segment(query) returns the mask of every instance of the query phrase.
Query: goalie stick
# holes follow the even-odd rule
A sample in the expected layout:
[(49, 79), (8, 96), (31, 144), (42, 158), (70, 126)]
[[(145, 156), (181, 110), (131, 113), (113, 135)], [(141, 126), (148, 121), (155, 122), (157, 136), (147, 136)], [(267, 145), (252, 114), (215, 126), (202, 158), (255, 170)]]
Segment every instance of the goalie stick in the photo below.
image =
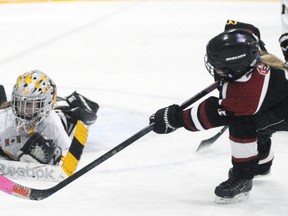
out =
[[(44, 189), (36, 189), (29, 187), (16, 183), (9, 179), (3, 176), (0, 176), (0, 190), (14, 196), (20, 197), (25, 199), (36, 200), (42, 200), (50, 196), (63, 188), (83, 175), (100, 164), (116, 154), (134, 142), (139, 139), (153, 130), (154, 124), (150, 124), (115, 147), (79, 170), (72, 175), (50, 188)], [(220, 83), (217, 81), (212, 84), (195, 95), (183, 103), (180, 107), (183, 109), (187, 108), (189, 106), (218, 87)]]
[(217, 139), (227, 130), (228, 126), (224, 126), (218, 133), (211, 137), (207, 139), (201, 141), (201, 142), (196, 151), (197, 152), (204, 148), (205, 148), (211, 145), (216, 142)]
[(78, 121), (75, 128), (75, 132), (69, 149), (67, 154), (63, 161), (62, 165), (54, 165), (34, 163), (23, 162), (17, 161), (12, 161), (4, 158), (0, 160), (0, 175), (4, 175), (15, 179), (19, 179), (23, 178), (28, 179), (34, 179), (38, 180), (45, 181), (59, 182), (63, 180), (74, 173), (76, 169), (81, 156), (83, 152), (84, 146), (86, 144), (88, 133), (87, 127), (80, 121)]

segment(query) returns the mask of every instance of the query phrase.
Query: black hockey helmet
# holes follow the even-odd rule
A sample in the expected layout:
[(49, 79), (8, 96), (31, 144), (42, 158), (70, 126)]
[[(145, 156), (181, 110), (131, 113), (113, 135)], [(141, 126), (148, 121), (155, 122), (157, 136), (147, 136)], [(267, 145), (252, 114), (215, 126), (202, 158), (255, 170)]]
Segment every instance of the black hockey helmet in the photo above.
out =
[(252, 33), (258, 38), (259, 42), (260, 49), (265, 52), (267, 52), (267, 50), (265, 46), (265, 44), (261, 39), (261, 35), (259, 29), (253, 25), (248, 23), (241, 22), (234, 20), (230, 20), (228, 19), (225, 25), (225, 27), (224, 31), (226, 31), (232, 29), (241, 28), (239, 29), (244, 29)]
[(229, 81), (233, 81), (240, 78), (245, 74), (251, 73), (257, 65), (257, 61), (259, 53), (259, 43), (257, 38), (250, 32), (246, 30), (242, 29), (232, 29), (223, 32), (210, 40), (207, 45), (206, 50), (205, 65), (209, 73), (214, 76), (216, 80)]

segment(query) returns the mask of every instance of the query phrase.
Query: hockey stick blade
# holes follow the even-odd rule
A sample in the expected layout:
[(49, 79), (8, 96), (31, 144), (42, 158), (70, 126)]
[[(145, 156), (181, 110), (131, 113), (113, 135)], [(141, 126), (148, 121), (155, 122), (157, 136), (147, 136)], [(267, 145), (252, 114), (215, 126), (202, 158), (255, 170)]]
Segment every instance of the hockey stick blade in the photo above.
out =
[(201, 142), (196, 151), (197, 152), (204, 148), (205, 148), (211, 145), (216, 142), (217, 139), (227, 130), (228, 126), (224, 126), (219, 132), (210, 138), (203, 140)]
[[(33, 200), (42, 200), (50, 196), (63, 188), (97, 166), (116, 154), (125, 148), (153, 130), (154, 122), (144, 128), (109, 151), (93, 161), (87, 165), (80, 169), (72, 175), (50, 188), (44, 189), (36, 189), (18, 184), (7, 178), (3, 176), (0, 176), (0, 190), (9, 194), (15, 196), (26, 199)], [(204, 96), (211, 92), (219, 86), (219, 82), (215, 82), (209, 86), (198, 93), (183, 103), (180, 107), (184, 110), (186, 108)]]

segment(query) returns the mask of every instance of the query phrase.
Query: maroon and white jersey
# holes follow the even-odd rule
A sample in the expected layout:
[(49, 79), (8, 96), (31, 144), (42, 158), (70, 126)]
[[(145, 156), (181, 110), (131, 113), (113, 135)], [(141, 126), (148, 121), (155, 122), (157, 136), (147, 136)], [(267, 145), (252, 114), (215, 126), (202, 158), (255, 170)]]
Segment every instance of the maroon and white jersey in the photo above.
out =
[(223, 84), (222, 89), (220, 93), (222, 99), (219, 100), (219, 108), (218, 112), (222, 115), (233, 115), (237, 116), (250, 115), (254, 115), (259, 111), (262, 106), (267, 93), (269, 81), (271, 73), (270, 73), (268, 68), (264, 66), (260, 65), (254, 73), (242, 77), (235, 82), (230, 83), (228, 82)]
[(229, 124), (230, 120), (229, 116), (250, 116), (265, 112), (282, 101), (288, 98), (288, 72), (270, 67), (260, 63), (256, 69), (252, 73), (233, 82), (224, 83), (219, 90), (220, 94), (219, 98), (214, 97), (210, 97), (198, 105), (190, 109), (184, 111), (183, 114), (184, 125), (186, 129), (193, 131), (198, 131)]
[[(182, 115), (185, 128), (192, 131), (198, 131), (225, 125), (229, 125), (229, 137), (231, 146), (233, 163), (242, 163), (257, 159), (258, 152), (257, 147), (257, 129), (254, 120), (260, 116), (265, 118), (265, 113), (273, 109), (281, 107), (280, 117), (280, 121), (288, 119), (288, 73), (282, 70), (273, 68), (260, 63), (256, 69), (252, 73), (233, 82), (229, 82), (225, 83), (219, 88), (220, 94), (219, 98), (214, 97), (210, 97), (198, 105), (190, 109), (184, 111)], [(268, 123), (272, 125), (274, 122)]]

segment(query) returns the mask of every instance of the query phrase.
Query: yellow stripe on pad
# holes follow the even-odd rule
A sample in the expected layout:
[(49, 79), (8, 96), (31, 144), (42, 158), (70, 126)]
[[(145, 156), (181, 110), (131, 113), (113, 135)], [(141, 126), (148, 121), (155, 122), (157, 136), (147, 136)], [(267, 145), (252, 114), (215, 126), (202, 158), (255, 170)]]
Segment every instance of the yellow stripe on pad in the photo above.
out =
[(78, 121), (76, 127), (75, 133), (74, 135), (77, 139), (82, 145), (85, 145), (87, 141), (87, 137), (88, 131), (86, 126), (80, 121)]
[(67, 176), (71, 176), (75, 171), (79, 161), (69, 152), (68, 152), (61, 167), (62, 167), (62, 168), (67, 175)]
[(71, 143), (71, 145), (67, 154), (64, 159), (63, 163), (61, 166), (61, 167), (67, 175), (67, 176), (71, 176), (75, 171), (77, 167), (78, 163), (83, 152), (84, 146), (86, 144), (88, 135), (88, 130), (86, 125), (80, 121), (78, 121), (76, 127), (73, 139)]

